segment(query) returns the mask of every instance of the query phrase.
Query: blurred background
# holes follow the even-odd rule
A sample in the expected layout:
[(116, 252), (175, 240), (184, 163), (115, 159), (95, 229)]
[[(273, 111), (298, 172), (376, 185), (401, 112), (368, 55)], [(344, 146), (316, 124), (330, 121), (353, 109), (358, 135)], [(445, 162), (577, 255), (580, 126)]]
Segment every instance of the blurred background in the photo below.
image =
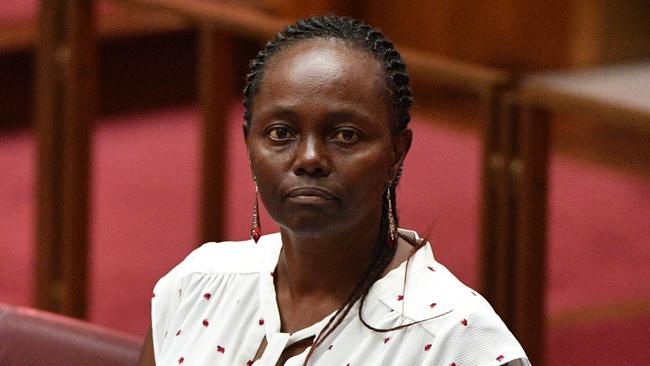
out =
[[(91, 8), (52, 0), (3, 0), (0, 11), (0, 302), (59, 312), (141, 337), (149, 328), (149, 298), (156, 281), (203, 241), (247, 240), (254, 192), (243, 144), (241, 95), (247, 63), (270, 36), (298, 17), (330, 13), (353, 15), (381, 29), (402, 50), (412, 73), (415, 103), (412, 125), (415, 141), (397, 194), (401, 226), (419, 231), (430, 239), (436, 258), (472, 287), (483, 290), (509, 325), (526, 339), (541, 333), (543, 340), (531, 345), (533, 364), (639, 365), (649, 357), (645, 341), (650, 335), (650, 3), (644, 0), (452, 1), (438, 0), (316, 1), (278, 0), (201, 1), (145, 0), (96, 1)], [(263, 233), (278, 230), (263, 212)]]

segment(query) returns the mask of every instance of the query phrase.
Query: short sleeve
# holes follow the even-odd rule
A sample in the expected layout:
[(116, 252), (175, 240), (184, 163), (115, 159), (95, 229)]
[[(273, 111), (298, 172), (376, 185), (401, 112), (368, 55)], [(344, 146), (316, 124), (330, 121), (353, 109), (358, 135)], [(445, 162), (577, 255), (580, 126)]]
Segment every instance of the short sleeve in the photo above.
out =
[(450, 320), (437, 336), (431, 347), (437, 351), (430, 353), (424, 365), (454, 365), (493, 366), (504, 365), (513, 360), (521, 359), (527, 363), (527, 358), (523, 349), (504, 323), (492, 309), (478, 309), (472, 312), (451, 312)]

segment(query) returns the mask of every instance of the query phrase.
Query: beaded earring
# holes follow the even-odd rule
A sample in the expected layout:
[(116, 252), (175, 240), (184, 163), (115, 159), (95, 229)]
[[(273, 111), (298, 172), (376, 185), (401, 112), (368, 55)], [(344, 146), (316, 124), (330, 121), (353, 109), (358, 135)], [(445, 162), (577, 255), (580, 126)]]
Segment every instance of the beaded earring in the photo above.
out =
[(391, 248), (396, 248), (397, 238), (398, 234), (397, 233), (397, 226), (393, 211), (391, 196), (391, 192), (392, 184), (386, 189), (386, 197), (388, 204), (388, 243)]
[(258, 195), (259, 191), (258, 186), (255, 179), (255, 196), (253, 206), (252, 220), (251, 231), (251, 237), (256, 244), (261, 236), (261, 227), (259, 217)]

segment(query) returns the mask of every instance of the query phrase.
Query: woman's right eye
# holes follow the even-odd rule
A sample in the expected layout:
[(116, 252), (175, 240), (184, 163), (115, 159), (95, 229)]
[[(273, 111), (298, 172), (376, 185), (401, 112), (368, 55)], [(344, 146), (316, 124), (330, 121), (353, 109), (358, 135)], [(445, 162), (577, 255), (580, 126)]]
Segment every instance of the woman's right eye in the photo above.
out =
[(293, 135), (289, 129), (282, 127), (274, 127), (269, 130), (268, 135), (271, 140), (278, 141), (285, 141), (293, 138)]

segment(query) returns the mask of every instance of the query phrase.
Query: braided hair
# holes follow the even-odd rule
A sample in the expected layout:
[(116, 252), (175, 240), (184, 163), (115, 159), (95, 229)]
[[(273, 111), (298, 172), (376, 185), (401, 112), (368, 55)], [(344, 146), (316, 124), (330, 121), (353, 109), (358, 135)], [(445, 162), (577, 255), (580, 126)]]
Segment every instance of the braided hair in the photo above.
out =
[(392, 42), (378, 30), (361, 21), (348, 17), (341, 17), (333, 15), (328, 15), (301, 19), (276, 35), (256, 56), (249, 64), (249, 71), (246, 77), (246, 85), (243, 90), (245, 111), (244, 116), (246, 127), (250, 128), (254, 99), (260, 89), (266, 64), (272, 56), (294, 44), (304, 40), (319, 38), (338, 40), (371, 54), (384, 66), (386, 84), (391, 93), (393, 112), (393, 131), (398, 132), (406, 128), (410, 120), (409, 110), (412, 104), (411, 91), (409, 85), (409, 75), (404, 62)]
[[(392, 42), (378, 30), (361, 21), (348, 17), (327, 15), (301, 19), (276, 35), (256, 56), (250, 63), (243, 94), (245, 128), (250, 130), (254, 100), (260, 90), (266, 65), (272, 57), (291, 46), (304, 40), (319, 38), (335, 40), (370, 54), (383, 65), (386, 84), (390, 93), (392, 132), (396, 134), (405, 129), (410, 121), (410, 108), (412, 104), (411, 91), (409, 85), (409, 75), (405, 64)], [(401, 175), (401, 167), (394, 180), (386, 189), (391, 191), (389, 196), (384, 191), (379, 235), (373, 251), (371, 262), (347, 299), (337, 310), (314, 340), (304, 362), (306, 366), (314, 351), (344, 320), (354, 305), (359, 300), (359, 316), (362, 323), (371, 330), (382, 332), (402, 328), (411, 324), (389, 329), (379, 329), (371, 326), (362, 317), (363, 302), (371, 287), (380, 277), (394, 257), (397, 245), (389, 245), (388, 230), (389, 230), (388, 215), (389, 207), (396, 208), (395, 188)], [(421, 246), (421, 242), (414, 242), (410, 238), (402, 237), (416, 247)], [(397, 225), (398, 218), (394, 208), (392, 213)], [(391, 198), (391, 205), (387, 200), (387, 196)]]

